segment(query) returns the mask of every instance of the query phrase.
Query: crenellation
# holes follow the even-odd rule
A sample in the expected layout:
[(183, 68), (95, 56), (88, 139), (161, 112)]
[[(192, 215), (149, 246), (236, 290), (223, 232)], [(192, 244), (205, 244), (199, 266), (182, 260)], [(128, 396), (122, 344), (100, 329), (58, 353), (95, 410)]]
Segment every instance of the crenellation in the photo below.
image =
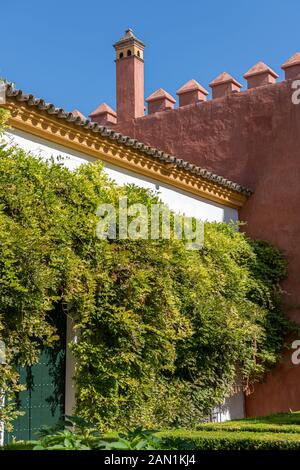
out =
[(108, 126), (113, 125), (117, 123), (117, 115), (115, 111), (109, 106), (105, 103), (102, 103), (101, 105), (96, 108), (93, 112), (89, 114), (89, 118), (90, 118), (92, 122), (95, 122), (104, 126)]
[[(144, 94), (144, 52), (145, 44), (133, 34), (133, 30), (129, 28), (121, 39), (113, 45), (116, 51), (116, 84), (117, 113), (104, 103), (89, 115), (91, 120), (107, 126), (123, 125), (132, 120), (137, 120), (156, 113), (171, 111), (193, 105), (201, 105), (208, 100), (209, 92), (198, 82), (194, 79), (190, 79), (176, 91), (179, 100), (178, 107), (174, 97), (162, 88), (160, 88), (151, 94), (145, 99)], [(259, 61), (246, 72), (243, 76), (247, 83), (247, 89), (227, 72), (223, 72), (210, 82), (209, 85), (212, 91), (210, 101), (238, 93), (244, 93), (251, 89), (273, 85), (277, 83), (278, 75), (275, 71), (263, 62)], [(297, 52), (281, 66), (285, 73), (285, 80), (300, 78), (300, 52)], [(145, 100), (147, 104), (145, 108)]]
[(196, 80), (192, 79), (183, 85), (176, 93), (179, 97), (179, 107), (180, 107), (201, 102), (206, 100), (208, 95), (208, 91), (199, 84)]
[(256, 63), (253, 67), (250, 68), (246, 74), (244, 74), (244, 77), (247, 81), (248, 89), (267, 85), (276, 83), (277, 77), (278, 79), (278, 74), (263, 62), (261, 61)]
[(160, 88), (146, 98), (146, 102), (148, 103), (148, 114), (174, 109), (174, 105), (177, 101), (167, 92), (164, 89)]
[(210, 83), (209, 85), (212, 89), (212, 97), (213, 99), (217, 98), (221, 98), (230, 94), (234, 92), (239, 92), (242, 87), (242, 85), (235, 79), (229, 74), (227, 72), (223, 72), (211, 82)]
[(284, 70), (285, 74), (285, 80), (295, 79), (300, 78), (300, 52), (297, 52), (284, 63), (281, 67)]

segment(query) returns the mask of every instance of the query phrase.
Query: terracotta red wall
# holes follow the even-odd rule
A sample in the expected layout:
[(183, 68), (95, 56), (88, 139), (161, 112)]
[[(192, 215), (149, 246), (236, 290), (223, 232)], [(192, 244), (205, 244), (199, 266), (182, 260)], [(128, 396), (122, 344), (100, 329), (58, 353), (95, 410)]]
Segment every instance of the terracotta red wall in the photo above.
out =
[[(268, 240), (283, 250), (288, 258), (289, 266), (289, 275), (283, 286), (286, 290), (285, 301), (287, 315), (300, 322), (300, 133), (300, 105), (293, 105), (291, 99), (291, 82), (289, 81), (249, 90), (226, 97), (147, 116), (124, 123), (119, 129), (123, 133), (197, 164), (253, 189), (254, 193), (240, 212), (240, 219), (247, 221), (246, 231), (253, 237)], [(292, 366), (289, 351), (283, 364), (276, 366), (262, 384), (257, 385), (253, 394), (246, 399), (247, 415), (252, 416), (293, 409), (300, 409), (300, 366)]]

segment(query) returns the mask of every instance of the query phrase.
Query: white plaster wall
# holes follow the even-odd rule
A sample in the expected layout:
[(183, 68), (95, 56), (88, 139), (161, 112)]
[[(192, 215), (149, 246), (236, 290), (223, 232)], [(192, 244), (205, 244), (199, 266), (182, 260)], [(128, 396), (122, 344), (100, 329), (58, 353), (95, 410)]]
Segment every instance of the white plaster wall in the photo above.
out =
[(233, 420), (240, 419), (245, 417), (245, 403), (244, 392), (240, 391), (225, 399), (224, 403), (215, 408), (211, 415), (211, 420), (214, 422), (224, 422), (229, 420)]
[[(238, 221), (238, 215), (236, 210), (204, 199), (195, 197), (188, 193), (180, 190), (169, 185), (163, 184), (158, 181), (150, 179), (114, 166), (106, 164), (105, 169), (108, 175), (120, 185), (130, 183), (159, 192), (161, 200), (167, 204), (170, 209), (190, 217), (195, 217), (202, 220), (221, 222)], [(65, 164), (69, 169), (74, 169), (83, 163), (97, 160), (83, 153), (80, 153), (29, 134), (18, 130), (9, 130), (6, 135), (10, 141), (21, 146), (24, 150), (29, 151), (46, 159), (52, 157), (62, 157)]]

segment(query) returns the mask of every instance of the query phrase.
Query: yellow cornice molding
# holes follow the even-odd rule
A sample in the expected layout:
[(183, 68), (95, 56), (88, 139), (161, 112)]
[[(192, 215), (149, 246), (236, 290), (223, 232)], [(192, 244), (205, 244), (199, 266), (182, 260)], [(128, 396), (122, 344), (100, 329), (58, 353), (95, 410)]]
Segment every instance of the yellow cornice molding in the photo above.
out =
[(205, 199), (237, 209), (243, 206), (247, 199), (246, 195), (225, 187), (214, 182), (193, 174), (175, 165), (148, 158), (145, 154), (135, 149), (107, 138), (88, 129), (80, 128), (72, 123), (65, 123), (57, 117), (52, 117), (44, 112), (36, 110), (21, 102), (16, 102), (12, 100), (8, 100), (5, 106), (10, 112), (9, 125), (14, 128), (63, 146), (89, 156), (94, 157), (102, 161), (163, 183)]

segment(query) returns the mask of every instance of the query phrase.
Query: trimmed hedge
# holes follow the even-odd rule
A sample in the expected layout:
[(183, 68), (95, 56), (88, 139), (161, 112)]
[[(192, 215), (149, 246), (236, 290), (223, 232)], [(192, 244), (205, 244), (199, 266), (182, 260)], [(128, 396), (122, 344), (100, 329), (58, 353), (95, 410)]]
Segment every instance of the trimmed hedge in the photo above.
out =
[(235, 432), (229, 431), (187, 431), (177, 430), (179, 431), (162, 432), (157, 435), (165, 440), (165, 449), (173, 448), (174, 449), (216, 450), (300, 450), (300, 434), (263, 432), (256, 433), (239, 431)]
[(265, 423), (237, 423), (233, 422), (232, 424), (228, 423), (221, 423), (216, 426), (215, 424), (209, 423), (197, 426), (197, 431), (214, 431), (237, 432), (253, 432), (257, 433), (261, 432), (270, 433), (300, 433), (300, 429), (299, 425), (272, 425)]
[(0, 450), (32, 450), (35, 444), (36, 443), (32, 443), (29, 441), (17, 441), (19, 442), (14, 442), (7, 444), (3, 447), (0, 447)]
[(202, 450), (250, 450), (259, 449), (268, 450), (281, 449), (300, 450), (300, 412), (291, 412), (289, 413), (281, 413), (259, 418), (250, 418), (220, 423), (204, 423), (199, 425), (196, 431), (179, 430), (159, 432), (158, 434), (161, 438), (166, 439), (168, 447), (182, 449), (190, 448)]
[(222, 424), (227, 425), (244, 423), (261, 424), (265, 424), (288, 425), (300, 425), (300, 411), (292, 411), (294, 412), (283, 413), (279, 413), (273, 414), (266, 416), (254, 418), (246, 418), (237, 420), (229, 421)]
[(222, 430), (227, 431), (244, 431), (255, 432), (296, 433), (300, 433), (300, 412), (292, 412), (288, 413), (280, 413), (258, 418), (249, 418), (219, 423), (203, 423), (197, 426), (197, 430), (212, 431)]

